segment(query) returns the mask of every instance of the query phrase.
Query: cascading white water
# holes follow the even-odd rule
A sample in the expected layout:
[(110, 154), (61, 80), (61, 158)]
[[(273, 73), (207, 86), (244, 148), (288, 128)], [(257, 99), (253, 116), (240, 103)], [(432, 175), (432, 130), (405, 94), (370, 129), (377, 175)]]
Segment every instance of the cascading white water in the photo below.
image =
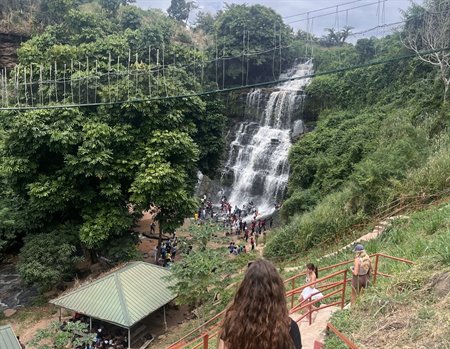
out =
[[(230, 145), (230, 150), (222, 179), (227, 178), (230, 185), (228, 189), (223, 189), (223, 194), (228, 195), (228, 200), (232, 205), (241, 208), (252, 200), (259, 212), (264, 214), (272, 212), (276, 203), (282, 199), (289, 176), (289, 168), (287, 158), (289, 149), (291, 145), (291, 133), (293, 129), (303, 129), (303, 124), (299, 125), (299, 120), (293, 120), (294, 115), (302, 106), (304, 97), (303, 92), (306, 85), (310, 82), (310, 77), (286, 82), (276, 86), (275, 90), (269, 94), (262, 89), (256, 89), (248, 93), (246, 101), (246, 117), (252, 120), (239, 123), (235, 138)], [(308, 62), (297, 65), (285, 74), (281, 75), (279, 79), (304, 76), (312, 73), (312, 63)]]

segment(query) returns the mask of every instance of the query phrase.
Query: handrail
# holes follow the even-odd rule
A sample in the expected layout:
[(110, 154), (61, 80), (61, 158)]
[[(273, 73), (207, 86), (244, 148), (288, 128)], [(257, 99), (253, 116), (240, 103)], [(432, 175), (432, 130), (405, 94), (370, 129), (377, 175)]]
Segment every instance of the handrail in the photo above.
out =
[[(325, 271), (331, 269), (347, 264), (351, 263), (355, 260), (350, 260), (346, 261), (334, 264), (330, 266), (327, 266), (318, 268), (318, 271)], [(307, 275), (306, 274), (306, 272), (303, 272), (292, 276), (285, 280), (284, 281), (285, 284), (295, 278), (296, 278)]]
[[(307, 274), (303, 272), (284, 280), (284, 285), (292, 281), (293, 289), (286, 291), (286, 298), (291, 297), (291, 305), (289, 314), (308, 307), (309, 311), (301, 316), (298, 321), (308, 316), (311, 325), (311, 313), (331, 306), (340, 305), (343, 309), (345, 301), (346, 286), (348, 282), (351, 282), (351, 278), (347, 278), (348, 269), (341, 269), (314, 281), (295, 288), (295, 280)], [(316, 286), (320, 291), (309, 296), (310, 301), (302, 305), (294, 307), (294, 298), (296, 294), (300, 293), (304, 288), (309, 287), (343, 274), (344, 276), (343, 280), (335, 282), (327, 283), (321, 286)], [(376, 282), (377, 276), (381, 276), (390, 277), (391, 275), (379, 272), (379, 259), (380, 257), (397, 261), (412, 265), (417, 264), (407, 259), (392, 256), (382, 253), (376, 253), (369, 256), (375, 259), (375, 263), (373, 277), (373, 286)], [(203, 349), (208, 349), (208, 339), (205, 343), (205, 336), (210, 339), (217, 335), (218, 330), (209, 335), (209, 331), (215, 330), (220, 325), (217, 323), (212, 327), (182, 346), (181, 348), (185, 348), (202, 339), (201, 343), (197, 344), (192, 348), (200, 348), (203, 341)], [(226, 310), (223, 310), (212, 318), (190, 332), (168, 347), (169, 349), (175, 347), (183, 342), (187, 338), (196, 332), (200, 329), (204, 329), (207, 325), (216, 320), (224, 314)], [(337, 294), (341, 292), (342, 294), (341, 300), (312, 309), (312, 305)], [(324, 271), (352, 263), (355, 261), (353, 259), (328, 266), (319, 269), (319, 271)], [(342, 287), (326, 295), (322, 298), (317, 300), (310, 300), (313, 295), (341, 286)], [(350, 345), (344, 341), (351, 348), (358, 349), (355, 344)], [(328, 327), (336, 333), (337, 329)]]
[[(178, 344), (179, 344), (190, 336), (196, 332), (200, 329), (203, 328), (215, 320), (225, 314), (226, 309), (224, 309), (213, 317), (207, 321), (205, 322), (200, 326), (191, 331), (187, 334), (175, 342), (171, 344), (169, 348), (174, 347)], [(196, 340), (200, 337), (196, 337), (198, 338), (193, 339), (194, 342)]]
[(348, 272), (345, 270), (341, 270), (333, 273), (324, 277), (308, 283), (293, 290), (287, 291), (286, 294), (287, 297), (291, 296), (291, 295), (299, 293), (300, 290), (301, 292), (304, 288), (313, 286), (316, 284), (329, 279), (335, 277), (339, 275)]
[(356, 345), (355, 343), (354, 343), (347, 337), (338, 330), (337, 329), (335, 326), (330, 323), (327, 323), (327, 328), (329, 329), (339, 338), (351, 349), (359, 349)]
[(416, 263), (407, 259), (397, 257), (384, 254), (385, 253), (377, 253), (374, 255), (376, 255), (390, 259), (397, 261), (400, 261), (409, 264), (413, 265), (416, 264)]

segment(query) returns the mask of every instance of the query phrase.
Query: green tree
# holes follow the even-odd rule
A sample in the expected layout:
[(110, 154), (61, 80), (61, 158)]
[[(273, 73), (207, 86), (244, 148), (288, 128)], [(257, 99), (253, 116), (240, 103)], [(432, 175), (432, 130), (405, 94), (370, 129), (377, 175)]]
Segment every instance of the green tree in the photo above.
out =
[(194, 224), (189, 227), (189, 233), (191, 238), (188, 243), (194, 247), (193, 251), (189, 249), (189, 253), (184, 253), (182, 259), (171, 267), (172, 277), (176, 282), (172, 289), (177, 295), (177, 302), (180, 304), (187, 304), (197, 308), (200, 321), (205, 320), (205, 308), (213, 302), (217, 294), (223, 291), (226, 281), (226, 276), (231, 270), (229, 264), (223, 259), (226, 252), (222, 249), (216, 250), (207, 246), (218, 231), (218, 226), (208, 223), (199, 225)]
[[(280, 46), (284, 47), (290, 43), (292, 38), (292, 34), (291, 30), (283, 21), (281, 17), (273, 9), (259, 5), (247, 5), (227, 4), (225, 10), (218, 15), (215, 24), (217, 47), (219, 55), (233, 56), (240, 57), (234, 60), (226, 60), (226, 83), (241, 83), (242, 73), (249, 76), (249, 82), (267, 81), (268, 79), (272, 79), (280, 73), (279, 68), (279, 55), (274, 68), (274, 52), (270, 50)], [(244, 49), (247, 54), (258, 52), (269, 51), (263, 54), (258, 54), (242, 57)], [(287, 67), (290, 62), (282, 61), (282, 69)]]
[(197, 6), (195, 2), (196, 1), (176, 0), (171, 0), (171, 4), (167, 11), (170, 17), (180, 22), (184, 22), (184, 23), (188, 20), (190, 12), (196, 8)]
[(139, 9), (135, 7), (131, 6), (128, 6), (124, 7), (120, 14), (120, 23), (123, 29), (125, 29), (129, 28), (130, 29), (135, 30), (139, 28), (141, 24), (141, 17), (142, 17)]
[(71, 9), (75, 9), (80, 1), (77, 0), (40, 0), (40, 6), (37, 20), (45, 25), (58, 24), (64, 22), (66, 16)]
[[(213, 98), (194, 97), (182, 99), (164, 99), (147, 102), (54, 110), (39, 110), (24, 112), (2, 112), (0, 120), (0, 222), (1, 250), (18, 248), (24, 243), (22, 251), (21, 271), (30, 283), (37, 283), (42, 289), (48, 288), (73, 273), (74, 257), (83, 255), (94, 263), (98, 257), (105, 257), (113, 262), (137, 258), (137, 235), (132, 231), (142, 212), (152, 204), (160, 208), (158, 219), (163, 231), (172, 231), (198, 207), (193, 192), (198, 169), (211, 174), (216, 171), (223, 146), (224, 117), (221, 113), (223, 107)], [(149, 46), (158, 47), (164, 42), (168, 53), (183, 58), (192, 56), (189, 50), (176, 43), (172, 43), (174, 22), (159, 11), (140, 11), (119, 2), (118, 17), (111, 17), (104, 12), (94, 14), (71, 8), (65, 16), (65, 24), (48, 26), (44, 32), (25, 43), (18, 53), (23, 66), (59, 61), (58, 71), (69, 78), (72, 72), (69, 68), (71, 60), (85, 62), (88, 53), (90, 62), (98, 61), (98, 73), (108, 71), (107, 57), (111, 54), (114, 61), (122, 57), (118, 67), (124, 72), (127, 67), (122, 65), (130, 50), (147, 59)], [(149, 83), (153, 88), (153, 96), (166, 92), (170, 94), (189, 93), (197, 87), (184, 69), (172, 66), (164, 72), (167, 76), (143, 74), (132, 80), (127, 76), (117, 75), (109, 85), (100, 79), (95, 91), (82, 86), (75, 92), (99, 101), (112, 97), (118, 100), (127, 100), (127, 91), (132, 89), (137, 96), (147, 97)], [(57, 244), (35, 244), (41, 257), (52, 253), (52, 258), (60, 258), (60, 269), (46, 275), (46, 260), (33, 261), (30, 256), (35, 239), (47, 240), (52, 237), (59, 240)], [(142, 26), (136, 27), (134, 20), (120, 23), (120, 16), (125, 13), (139, 14)], [(54, 93), (53, 88), (45, 87), (42, 92), (45, 98)], [(137, 63), (139, 67), (148, 70), (147, 63)], [(33, 263), (38, 263), (37, 273), (33, 275)], [(156, 60), (154, 49), (150, 60), (153, 64)], [(74, 76), (83, 78), (86, 73), (77, 72)], [(46, 68), (43, 79), (51, 79)], [(80, 70), (87, 70), (87, 65), (83, 62)]]
[(99, 0), (99, 2), (101, 6), (108, 14), (112, 15), (116, 15), (118, 10), (120, 6), (125, 6), (131, 3), (135, 3), (135, 0)]
[(214, 24), (215, 20), (214, 16), (210, 13), (208, 12), (204, 12), (200, 11), (197, 15), (195, 26), (196, 31), (197, 30), (202, 30), (204, 33), (209, 34), (213, 34), (214, 32)]
[(360, 62), (364, 62), (369, 61), (374, 58), (376, 52), (375, 43), (375, 38), (371, 38), (369, 39), (365, 38), (363, 39), (359, 39), (356, 43), (355, 48), (359, 55), (359, 60)]
[(344, 28), (340, 30), (336, 30), (335, 28), (326, 28), (325, 31), (329, 33), (323, 37), (319, 42), (325, 46), (342, 46), (345, 42), (350, 34), (353, 27), (347, 26), (344, 27)]

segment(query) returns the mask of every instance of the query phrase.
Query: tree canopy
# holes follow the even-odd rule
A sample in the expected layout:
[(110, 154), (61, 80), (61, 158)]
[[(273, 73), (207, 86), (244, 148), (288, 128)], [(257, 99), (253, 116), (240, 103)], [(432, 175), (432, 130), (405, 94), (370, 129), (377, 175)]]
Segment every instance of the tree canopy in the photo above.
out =
[[(136, 258), (137, 235), (132, 231), (143, 210), (154, 204), (160, 209), (157, 219), (164, 231), (172, 231), (182, 223), (184, 218), (192, 214), (197, 205), (193, 193), (198, 169), (214, 177), (224, 148), (223, 133), (225, 123), (220, 100), (214, 97), (196, 98), (164, 99), (148, 102), (55, 109), (2, 112), (0, 120), (0, 189), (2, 193), (0, 204), (0, 222), (1, 250), (16, 249), (22, 245), (20, 270), (26, 282), (36, 283), (44, 290), (74, 273), (74, 263), (82, 256), (95, 261), (99, 256), (115, 262)], [(58, 61), (59, 68), (70, 75), (70, 61), (99, 60), (98, 70), (105, 71), (108, 67), (104, 57), (126, 57), (130, 50), (148, 58), (148, 45), (158, 46), (165, 43), (169, 53), (183, 56), (190, 50), (174, 40), (176, 23), (159, 11), (145, 11), (126, 5), (131, 1), (117, 1), (104, 11), (95, 13), (82, 10), (75, 1), (62, 1), (41, 6), (65, 6), (58, 9), (60, 18), (64, 18), (64, 24), (54, 22), (48, 25), (43, 32), (24, 43), (19, 52), (20, 64), (27, 65)], [(131, 86), (138, 95), (146, 95), (148, 83), (160, 87), (154, 93), (189, 93), (195, 86), (182, 66), (171, 66), (167, 73), (174, 78), (168, 79), (161, 75), (141, 77), (142, 86), (133, 85), (129, 77), (119, 77), (109, 84), (101, 83), (95, 90), (80, 86), (78, 93), (100, 99), (111, 94), (117, 100), (124, 100)], [(43, 93), (46, 98), (56, 91), (48, 85)], [(52, 268), (57, 260), (59, 268)], [(45, 78), (51, 77), (45, 72)]]

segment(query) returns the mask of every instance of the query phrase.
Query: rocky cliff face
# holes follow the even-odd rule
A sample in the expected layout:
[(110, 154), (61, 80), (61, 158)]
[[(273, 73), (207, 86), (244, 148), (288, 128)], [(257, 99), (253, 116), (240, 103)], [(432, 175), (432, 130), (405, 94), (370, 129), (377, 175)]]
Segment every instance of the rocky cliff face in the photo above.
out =
[(18, 63), (17, 50), (19, 48), (21, 43), (27, 39), (26, 37), (14, 34), (0, 33), (0, 69), (7, 68), (9, 69), (14, 67)]

